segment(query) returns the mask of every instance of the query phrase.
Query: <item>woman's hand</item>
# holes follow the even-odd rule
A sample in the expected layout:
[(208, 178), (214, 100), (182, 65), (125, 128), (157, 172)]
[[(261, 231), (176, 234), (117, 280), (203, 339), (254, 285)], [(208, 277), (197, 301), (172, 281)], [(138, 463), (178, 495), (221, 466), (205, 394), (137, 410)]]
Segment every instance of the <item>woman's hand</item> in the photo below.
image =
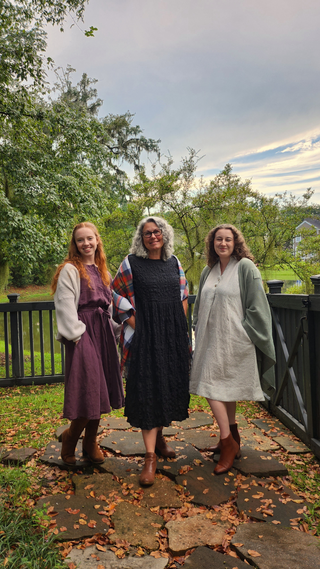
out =
[(186, 316), (187, 316), (188, 306), (188, 298), (185, 298), (182, 302), (183, 308)]
[(129, 326), (135, 330), (135, 316), (133, 313), (126, 321), (126, 322)]

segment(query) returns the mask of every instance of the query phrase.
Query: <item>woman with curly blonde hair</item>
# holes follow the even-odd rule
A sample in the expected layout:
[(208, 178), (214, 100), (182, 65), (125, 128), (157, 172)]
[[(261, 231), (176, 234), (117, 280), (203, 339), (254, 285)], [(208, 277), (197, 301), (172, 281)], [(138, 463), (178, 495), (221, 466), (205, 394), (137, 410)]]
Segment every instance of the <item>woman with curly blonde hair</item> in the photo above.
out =
[(229, 224), (220, 224), (210, 231), (206, 239), (207, 265), (202, 273), (194, 309), (193, 321), (196, 331), (196, 343), (191, 374), (190, 392), (207, 398), (220, 430), (220, 440), (217, 446), (207, 449), (220, 454), (220, 459), (214, 470), (215, 474), (227, 472), (232, 466), (234, 459), (240, 456), (240, 437), (235, 418), (237, 400), (248, 400), (263, 401), (264, 397), (260, 382), (265, 381), (272, 386), (274, 382), (273, 375), (273, 366), (275, 362), (275, 352), (273, 342), (270, 309), (263, 287), (260, 273), (253, 261), (253, 257), (240, 230)]
[(176, 452), (166, 444), (162, 431), (163, 427), (169, 426), (172, 420), (182, 421), (188, 417), (189, 391), (189, 371), (190, 355), (186, 317), (188, 289), (184, 273), (179, 261), (173, 254), (173, 228), (161, 217), (150, 216), (141, 220), (136, 231), (129, 254), (121, 264), (113, 282), (113, 290), (116, 316), (124, 325), (121, 339), (122, 351), (122, 367), (126, 366), (127, 373), (125, 413), (131, 426), (141, 429), (146, 449), (145, 464), (140, 476), (140, 484), (145, 485), (153, 485), (157, 464), (156, 451), (164, 457), (174, 458)]
[(110, 314), (112, 295), (110, 286), (111, 278), (108, 272), (105, 255), (101, 239), (96, 227), (91, 222), (81, 222), (74, 227), (66, 259), (58, 268), (52, 282), (58, 331), (57, 339), (64, 343), (66, 352), (65, 378), (64, 417), (71, 419), (71, 425), (62, 434), (61, 458), (68, 465), (76, 464), (75, 449), (80, 433), (85, 429), (85, 433), (82, 447), (84, 456), (94, 463), (98, 464), (104, 462), (104, 456), (97, 443), (96, 438), (101, 414), (110, 412), (111, 408), (121, 408), (125, 403), (115, 336)]

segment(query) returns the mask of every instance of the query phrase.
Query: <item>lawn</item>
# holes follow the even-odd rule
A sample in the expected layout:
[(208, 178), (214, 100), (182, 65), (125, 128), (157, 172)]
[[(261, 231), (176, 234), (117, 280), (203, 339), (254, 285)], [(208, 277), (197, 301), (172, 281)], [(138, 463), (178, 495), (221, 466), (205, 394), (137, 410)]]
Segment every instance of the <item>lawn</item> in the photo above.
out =
[(20, 294), (19, 302), (45, 301), (53, 300), (50, 289), (50, 285), (40, 286), (35, 285), (31, 285), (23, 288), (19, 287), (10, 287), (4, 292), (0, 293), (0, 303), (10, 302), (9, 301), (6, 295), (14, 293)]
[(298, 279), (297, 275), (291, 270), (289, 269), (279, 269), (275, 270), (273, 269), (271, 270), (261, 271), (263, 280), (265, 281), (270, 280), (281, 280), (286, 281), (288, 280), (293, 281), (297, 281)]

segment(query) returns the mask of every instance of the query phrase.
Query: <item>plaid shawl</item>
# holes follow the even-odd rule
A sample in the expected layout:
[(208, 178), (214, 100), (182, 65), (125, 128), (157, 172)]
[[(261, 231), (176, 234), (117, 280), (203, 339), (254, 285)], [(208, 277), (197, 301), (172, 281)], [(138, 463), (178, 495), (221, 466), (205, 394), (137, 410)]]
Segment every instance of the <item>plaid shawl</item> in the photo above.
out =
[[(123, 371), (125, 365), (128, 365), (130, 360), (130, 347), (134, 331), (125, 321), (135, 312), (135, 300), (132, 272), (128, 255), (121, 264), (113, 281), (112, 287), (113, 289), (113, 308), (114, 312), (113, 317), (116, 322), (123, 324), (120, 340), (121, 352), (121, 370)], [(182, 267), (177, 257), (175, 257), (177, 261), (179, 270), (181, 302), (188, 297), (188, 284)]]

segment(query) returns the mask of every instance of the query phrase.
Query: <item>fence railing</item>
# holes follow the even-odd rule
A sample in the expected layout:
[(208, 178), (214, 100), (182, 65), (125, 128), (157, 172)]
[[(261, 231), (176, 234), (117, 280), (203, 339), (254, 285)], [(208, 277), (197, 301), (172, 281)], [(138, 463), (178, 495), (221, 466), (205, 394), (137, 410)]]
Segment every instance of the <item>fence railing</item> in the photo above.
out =
[[(275, 368), (276, 388), (272, 396), (265, 394), (265, 406), (313, 450), (320, 459), (320, 274), (311, 278), (316, 293), (312, 295), (288, 295), (280, 293), (284, 281), (268, 281), (269, 292), (268, 296), (273, 322), (273, 330), (277, 361)], [(53, 301), (41, 302), (19, 303), (17, 294), (8, 295), (10, 303), (0, 303), (0, 387), (17, 385), (48, 384), (64, 381), (64, 346), (55, 340), (56, 333)], [(190, 295), (188, 301), (188, 321), (191, 343), (192, 341), (192, 313), (195, 295)]]
[(3, 353), (0, 347), (1, 364), (0, 369), (0, 387), (4, 387), (16, 385), (26, 385), (64, 382), (64, 346), (55, 340), (56, 331), (54, 318), (55, 310), (53, 301), (30, 302), (18, 303), (19, 294), (9, 294), (9, 303), (0, 303), (0, 344), (5, 348)]
[(268, 281), (269, 290), (268, 299), (272, 314), (274, 339), (277, 360), (275, 368), (276, 376), (276, 389), (270, 398), (266, 396), (265, 404), (269, 411), (277, 417), (295, 434), (312, 449), (316, 456), (320, 459), (320, 275), (311, 277), (315, 294), (309, 295), (291, 295), (281, 294), (283, 281)]

